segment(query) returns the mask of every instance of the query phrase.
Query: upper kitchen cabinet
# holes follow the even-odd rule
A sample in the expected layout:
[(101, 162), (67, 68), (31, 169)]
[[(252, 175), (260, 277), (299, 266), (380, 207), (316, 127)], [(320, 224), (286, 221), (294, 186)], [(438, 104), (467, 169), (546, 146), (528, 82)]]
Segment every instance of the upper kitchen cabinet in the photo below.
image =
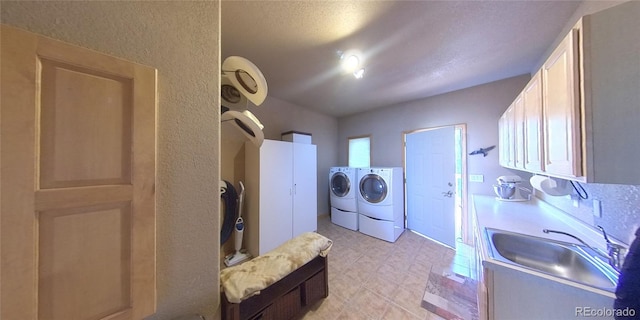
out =
[[(517, 150), (524, 150), (524, 168), (517, 166), (517, 159), (510, 163), (500, 162), (506, 167), (584, 182), (640, 185), (640, 148), (635, 147), (640, 131), (640, 67), (640, 25), (636, 22), (640, 13), (640, 2), (632, 1), (582, 18), (551, 54), (514, 103), (522, 98), (524, 107), (524, 138), (521, 143), (516, 139), (500, 139), (500, 144), (509, 142), (509, 146), (500, 146), (500, 150)], [(514, 104), (502, 116), (508, 116)]]
[(515, 126), (514, 128), (515, 120), (515, 108), (513, 103), (502, 116), (499, 121), (499, 159), (500, 165), (507, 167), (515, 167), (515, 149), (516, 145), (515, 136)]
[(523, 148), (524, 156), (524, 169), (533, 172), (543, 172), (544, 170), (542, 155), (543, 155), (542, 114), (542, 79), (541, 75), (542, 71), (538, 71), (526, 86), (522, 93), (523, 98), (524, 132), (524, 142), (525, 148)]
[(524, 105), (523, 94), (520, 94), (516, 99), (513, 104), (513, 126), (515, 146), (514, 153), (514, 164), (516, 168), (520, 169), (524, 168), (525, 155), (524, 148), (525, 144), (524, 135)]
[[(501, 166), (519, 169), (525, 169), (530, 162), (525, 156), (535, 154), (532, 152), (530, 153), (525, 150), (529, 145), (541, 145), (541, 143), (527, 143), (528, 135), (526, 135), (527, 125), (527, 117), (525, 105), (527, 97), (530, 103), (535, 100), (531, 98), (531, 94), (526, 87), (524, 92), (518, 95), (512, 104), (502, 116), (499, 121), (499, 137), (500, 141), (499, 156)], [(537, 136), (531, 136), (535, 139), (541, 139)], [(539, 122), (541, 116), (536, 115)]]
[(573, 177), (582, 176), (580, 138), (580, 118), (578, 71), (578, 29), (575, 28), (567, 35), (547, 60), (542, 67), (543, 91), (542, 117), (544, 137), (543, 144), (543, 158), (546, 173), (560, 176)]

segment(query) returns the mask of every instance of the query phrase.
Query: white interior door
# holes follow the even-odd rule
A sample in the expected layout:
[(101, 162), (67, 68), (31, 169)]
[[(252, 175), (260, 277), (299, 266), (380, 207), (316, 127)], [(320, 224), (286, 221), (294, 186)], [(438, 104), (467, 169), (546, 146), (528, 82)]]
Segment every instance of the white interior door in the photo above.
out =
[(407, 134), (405, 150), (406, 172), (407, 218), (407, 227), (417, 232), (451, 247), (455, 249), (455, 127), (447, 127)]

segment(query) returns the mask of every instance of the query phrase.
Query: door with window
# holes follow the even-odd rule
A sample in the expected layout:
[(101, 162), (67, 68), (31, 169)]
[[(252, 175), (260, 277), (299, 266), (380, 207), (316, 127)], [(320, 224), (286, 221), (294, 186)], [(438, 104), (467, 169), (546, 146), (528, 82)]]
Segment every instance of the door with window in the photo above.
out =
[(455, 249), (455, 232), (456, 228), (455, 219), (455, 194), (456, 190), (455, 163), (455, 128), (451, 126), (410, 133), (405, 136), (406, 186), (407, 216), (407, 227), (412, 230), (444, 244)]

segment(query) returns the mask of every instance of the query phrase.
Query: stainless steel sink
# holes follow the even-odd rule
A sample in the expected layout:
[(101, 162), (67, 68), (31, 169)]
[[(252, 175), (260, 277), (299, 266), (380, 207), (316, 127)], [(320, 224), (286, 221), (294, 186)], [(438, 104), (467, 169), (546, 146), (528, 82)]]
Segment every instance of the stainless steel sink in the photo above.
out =
[(516, 233), (495, 229), (485, 228), (489, 244), (490, 254), (493, 259), (512, 264), (589, 286), (602, 289), (607, 291), (614, 292), (617, 284), (618, 274), (611, 266), (597, 258), (594, 251), (584, 246)]

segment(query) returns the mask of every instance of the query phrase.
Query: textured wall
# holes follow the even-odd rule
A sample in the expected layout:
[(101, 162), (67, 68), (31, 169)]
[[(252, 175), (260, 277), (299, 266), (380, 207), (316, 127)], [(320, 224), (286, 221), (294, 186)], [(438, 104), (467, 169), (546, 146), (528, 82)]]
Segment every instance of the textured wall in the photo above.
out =
[[(610, 234), (616, 238), (628, 244), (635, 238), (634, 233), (640, 226), (640, 185), (586, 184), (582, 184), (589, 197), (587, 200), (580, 200), (577, 207), (573, 206), (573, 201), (567, 197), (554, 197), (546, 195), (539, 195), (539, 197), (545, 201), (583, 221), (594, 226), (601, 225)], [(593, 200), (601, 200), (602, 218), (593, 216)]]
[(540, 58), (538, 62), (532, 70), (534, 74), (537, 70), (541, 68), (547, 58), (575, 25), (579, 19), (586, 15), (591, 14), (628, 1), (610, 0), (605, 1), (599, 0), (586, 0), (581, 3), (558, 35), (555, 41), (551, 44), (549, 46), (546, 52)]
[(56, 2), (1, 1), (1, 22), (153, 67), (158, 68), (158, 92), (159, 96), (157, 154), (157, 313), (150, 319), (171, 319), (183, 314), (196, 313), (206, 314), (211, 320), (219, 310), (219, 233), (218, 222), (219, 138), (220, 133), (218, 103), (220, 42), (219, 37), (220, 3), (216, 1), (184, 2), (110, 2), (104, 1)]
[[(347, 139), (352, 136), (371, 135), (372, 166), (403, 166), (402, 160), (403, 154), (402, 135), (403, 131), (466, 123), (467, 127), (467, 144), (468, 152), (480, 148), (498, 144), (498, 119), (529, 80), (529, 75), (515, 77), (428, 98), (339, 119), (338, 151), (339, 155), (339, 165), (347, 165)], [(493, 194), (492, 185), (498, 176), (514, 173), (498, 165), (498, 153), (496, 147), (487, 157), (468, 156), (468, 174), (484, 174), (484, 183), (468, 182), (468, 194)]]

